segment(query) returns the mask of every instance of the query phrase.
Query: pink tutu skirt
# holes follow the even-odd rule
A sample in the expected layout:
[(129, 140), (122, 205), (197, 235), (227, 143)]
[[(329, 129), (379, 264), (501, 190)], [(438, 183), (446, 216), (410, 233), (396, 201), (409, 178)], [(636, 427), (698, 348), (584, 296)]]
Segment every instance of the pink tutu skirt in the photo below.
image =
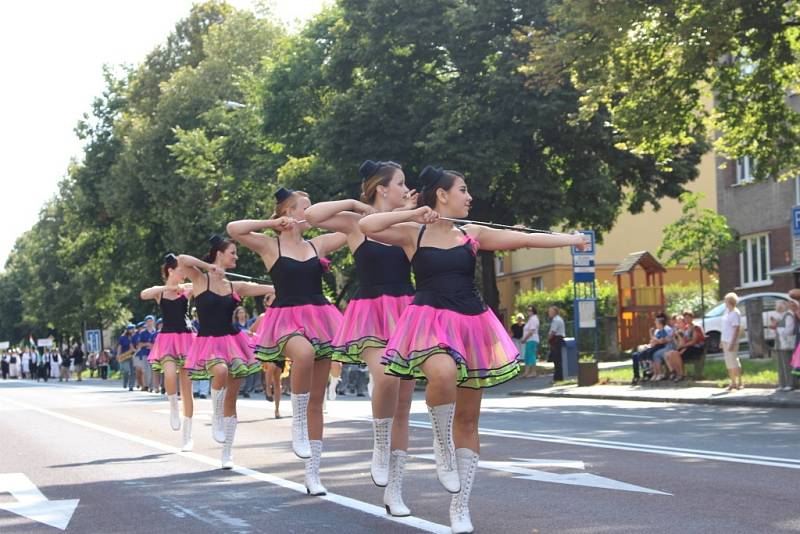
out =
[(184, 367), (190, 371), (191, 378), (195, 380), (203, 380), (211, 378), (211, 370), (215, 365), (222, 364), (227, 365), (230, 375), (236, 378), (241, 378), (261, 371), (261, 365), (254, 357), (250, 343), (250, 339), (244, 331), (240, 331), (238, 334), (222, 336), (197, 336), (188, 353)]
[(350, 301), (345, 311), (341, 325), (333, 341), (336, 351), (333, 355), (333, 360), (345, 363), (360, 364), (364, 363), (362, 354), (366, 348), (385, 348), (401, 316), (413, 300), (413, 296), (395, 296), (383, 295), (377, 298), (355, 299)]
[(286, 359), (284, 352), (286, 343), (294, 336), (302, 336), (308, 339), (316, 351), (315, 359), (321, 359), (330, 358), (334, 350), (333, 340), (342, 320), (342, 314), (336, 307), (330, 304), (317, 305), (305, 304), (306, 305), (269, 308), (264, 314), (256, 334), (256, 357), (263, 362), (278, 362)]
[(436, 354), (446, 354), (453, 358), (457, 366), (457, 379), (459, 387), (478, 389), (496, 386), (511, 379), (519, 373), (519, 352), (510, 337), (492, 311), (487, 310), (477, 315), (466, 315), (451, 310), (411, 304), (400, 318), (395, 333), (390, 339), (383, 357), (386, 373), (408, 379), (425, 378), (421, 366), (427, 359)]
[(153, 370), (164, 373), (164, 364), (168, 362), (174, 362), (179, 368), (184, 366), (187, 355), (195, 339), (195, 334), (190, 332), (185, 333), (159, 333), (152, 348), (148, 357), (148, 361), (152, 366)]

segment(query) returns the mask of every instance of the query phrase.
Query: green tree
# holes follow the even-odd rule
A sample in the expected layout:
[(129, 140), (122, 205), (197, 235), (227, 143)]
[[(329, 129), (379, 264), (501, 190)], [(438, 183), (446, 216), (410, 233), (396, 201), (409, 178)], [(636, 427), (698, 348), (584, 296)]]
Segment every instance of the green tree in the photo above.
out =
[(625, 138), (621, 142), (635, 153), (652, 155), (662, 166), (669, 167), (681, 151), (699, 140), (714, 138), (716, 151), (731, 158), (749, 156), (757, 160), (757, 177), (794, 178), (800, 170), (800, 103), (795, 101), (800, 77), (800, 1), (723, 0), (712, 2), (689, 0), (642, 2), (635, 0), (600, 2), (592, 0), (564, 0), (549, 3), (548, 18), (551, 24), (532, 24), (517, 37), (529, 45), (528, 60), (521, 69), (539, 82), (555, 88), (568, 76), (582, 92), (580, 112), (575, 121), (587, 121), (602, 108), (610, 110), (610, 123)]
[(705, 294), (703, 272), (718, 274), (719, 266), (719, 253), (734, 243), (735, 235), (728, 225), (725, 217), (708, 208), (698, 206), (704, 195), (696, 193), (684, 193), (680, 198), (682, 205), (682, 216), (674, 222), (665, 227), (662, 244), (657, 251), (658, 257), (665, 258), (668, 265), (684, 264), (688, 270), (697, 268), (699, 272), (701, 303), (701, 317), (705, 317)]
[[(315, 163), (297, 183), (336, 196), (357, 196), (356, 168), (363, 159), (394, 159), (404, 164), (410, 182), (426, 163), (437, 163), (465, 172), (474, 199), (471, 218), (504, 223), (525, 223), (542, 227), (565, 225), (593, 227), (601, 233), (610, 229), (621, 209), (637, 212), (665, 196), (677, 197), (697, 174), (696, 166), (706, 147), (701, 141), (684, 150), (669, 169), (659, 165), (651, 156), (640, 156), (618, 146), (622, 138), (608, 123), (608, 113), (599, 109), (588, 121), (576, 122), (571, 119), (579, 110), (582, 94), (566, 79), (546, 92), (521, 72), (528, 45), (515, 37), (527, 27), (544, 21), (546, 2), (440, 0), (399, 4), (389, 0), (344, 0), (315, 19), (267, 71), (263, 87), (266, 136), (290, 165), (309, 159)], [(481, 253), (484, 299), (494, 308), (498, 302), (492, 253)]]

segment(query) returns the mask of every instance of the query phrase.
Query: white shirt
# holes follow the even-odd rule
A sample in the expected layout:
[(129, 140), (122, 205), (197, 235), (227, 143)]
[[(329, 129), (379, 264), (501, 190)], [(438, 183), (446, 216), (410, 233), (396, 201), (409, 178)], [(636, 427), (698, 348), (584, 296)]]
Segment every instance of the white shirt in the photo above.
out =
[(565, 324), (563, 320), (560, 315), (557, 315), (552, 318), (552, 320), (550, 328), (550, 332), (557, 336), (566, 337)]
[[(540, 342), (539, 332), (540, 322), (537, 315), (531, 315), (528, 320), (525, 324), (523, 328), (523, 338), (527, 341), (533, 341)], [(532, 334), (528, 337), (529, 333)]]
[(735, 329), (741, 325), (741, 315), (738, 309), (735, 307), (731, 310), (726, 312), (723, 318), (722, 324), (721, 341), (729, 344), (738, 341), (733, 339)]
[(778, 350), (793, 350), (795, 347), (795, 321), (794, 314), (788, 310), (779, 321), (776, 329), (778, 340)]

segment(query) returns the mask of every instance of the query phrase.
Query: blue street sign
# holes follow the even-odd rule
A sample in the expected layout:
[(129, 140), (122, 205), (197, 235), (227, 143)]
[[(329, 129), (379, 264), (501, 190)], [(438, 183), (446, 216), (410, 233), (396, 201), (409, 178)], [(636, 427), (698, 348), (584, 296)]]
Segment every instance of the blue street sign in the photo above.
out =
[(792, 209), (792, 228), (794, 236), (800, 236), (800, 206), (794, 206)]
[(592, 230), (581, 230), (580, 232), (590, 237), (590, 246), (586, 250), (580, 251), (575, 246), (571, 247), (572, 253), (573, 256), (582, 255), (595, 255), (595, 232)]
[(99, 353), (101, 349), (101, 330), (88, 330), (85, 332), (86, 342), (86, 351), (89, 353)]

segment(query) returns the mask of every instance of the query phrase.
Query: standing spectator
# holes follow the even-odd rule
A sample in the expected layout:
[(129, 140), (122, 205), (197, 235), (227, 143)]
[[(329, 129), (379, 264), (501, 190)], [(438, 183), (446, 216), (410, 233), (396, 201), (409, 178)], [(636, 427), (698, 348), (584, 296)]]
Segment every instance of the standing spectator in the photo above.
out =
[(69, 349), (67, 348), (62, 352), (59, 382), (64, 381), (69, 381), (70, 377), (70, 373), (71, 359)]
[(49, 348), (45, 348), (42, 353), (37, 359), (37, 371), (38, 373), (37, 378), (37, 382), (43, 379), (46, 383), (49, 378), (50, 371), (51, 353)]
[[(242, 306), (238, 306), (234, 311), (232, 319), (234, 328), (238, 331), (243, 331), (250, 336), (252, 335), (249, 329), (250, 325), (252, 324), (246, 309)], [(243, 398), (250, 398), (251, 394), (254, 390), (256, 385), (256, 381), (261, 379), (261, 373), (249, 374), (244, 380), (239, 393)]]
[(9, 357), (7, 353), (3, 351), (2, 357), (0, 361), (0, 368), (2, 375), (2, 380), (7, 380), (9, 375), (10, 367), (9, 361)]
[(522, 338), (524, 354), (524, 361), (525, 365), (523, 378), (531, 378), (537, 376), (536, 368), (538, 348), (540, 340), (539, 334), (540, 322), (536, 309), (533, 305), (528, 308), (529, 317), (523, 328), (523, 334)]
[(117, 360), (121, 368), (123, 383), (123, 388), (127, 388), (130, 392), (133, 390), (136, 372), (134, 368), (134, 355), (135, 351), (134, 340), (134, 335), (135, 325), (129, 323), (126, 327), (125, 332), (119, 337), (117, 347)]
[(522, 342), (523, 332), (525, 321), (525, 316), (521, 313), (517, 313), (515, 316), (515, 322), (511, 325), (510, 330), (512, 340), (518, 351), (522, 356)]
[(19, 359), (18, 354), (15, 350), (11, 350), (9, 357), (9, 378), (17, 378), (19, 375)]
[(778, 390), (786, 392), (793, 389), (793, 379), (790, 366), (792, 355), (796, 345), (796, 323), (794, 315), (788, 308), (787, 304), (783, 300), (778, 300), (776, 304), (776, 313), (778, 317), (772, 317), (770, 326), (776, 333), (776, 353), (779, 383)]
[(60, 364), (61, 356), (57, 348), (55, 348), (51, 351), (50, 374), (50, 378), (54, 379), (59, 378), (60, 372)]
[(102, 380), (106, 380), (108, 376), (108, 372), (110, 361), (110, 351), (106, 349), (102, 351), (98, 357), (97, 365), (99, 372), (99, 376)]
[(88, 366), (90, 373), (90, 378), (94, 378), (94, 375), (97, 370), (97, 359), (98, 355), (93, 352), (88, 355)]
[(136, 354), (136, 364), (140, 367), (142, 376), (143, 391), (149, 391), (158, 392), (153, 387), (152, 367), (148, 361), (148, 357), (157, 333), (155, 329), (155, 318), (152, 314), (145, 317), (144, 328), (138, 335), (136, 342), (137, 351)]
[(725, 295), (724, 300), (726, 308), (722, 323), (721, 335), (720, 340), (724, 355), (726, 367), (730, 379), (730, 383), (727, 388), (729, 390), (742, 387), (742, 373), (741, 364), (738, 354), (738, 350), (741, 319), (741, 314), (737, 307), (738, 301), (738, 295), (732, 292)]
[(551, 322), (548, 336), (549, 348), (550, 346), (548, 360), (554, 364), (554, 382), (563, 381), (564, 379), (563, 373), (562, 350), (563, 342), (566, 334), (565, 324), (563, 319), (560, 315), (560, 309), (556, 306), (551, 306), (548, 311)]
[(28, 377), (30, 370), (30, 366), (31, 356), (29, 351), (30, 350), (26, 349), (22, 354), (20, 359), (21, 363), (20, 368), (20, 373), (22, 380)]
[(36, 379), (38, 380), (38, 357), (39, 355), (37, 349), (26, 349), (26, 353), (28, 354), (29, 362), (29, 376), (31, 380)]
[(77, 377), (77, 381), (82, 381), (82, 373), (84, 369), (84, 361), (85, 355), (83, 351), (81, 342), (77, 342), (75, 345), (71, 355), (72, 363), (74, 364), (74, 368)]

